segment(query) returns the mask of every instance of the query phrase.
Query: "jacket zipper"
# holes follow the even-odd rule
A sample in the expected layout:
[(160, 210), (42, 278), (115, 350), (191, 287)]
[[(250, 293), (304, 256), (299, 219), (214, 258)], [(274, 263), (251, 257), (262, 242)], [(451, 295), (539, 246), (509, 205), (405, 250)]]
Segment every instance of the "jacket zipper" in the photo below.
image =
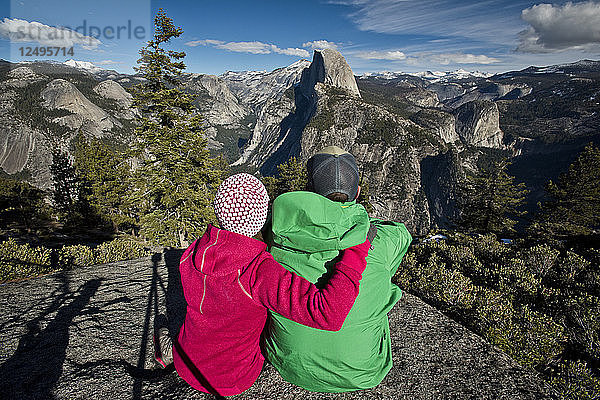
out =
[[(202, 258), (200, 272), (203, 273), (203, 268), (205, 260), (205, 256), (207, 252), (208, 249), (216, 245), (219, 237), (220, 229), (219, 231), (218, 229), (216, 238), (214, 243), (210, 245), (204, 250)], [(204, 274), (203, 281), (203, 293), (199, 309), (201, 314), (203, 313), (202, 308), (206, 292), (206, 280), (207, 276), (208, 275)]]
[(253, 300), (252, 296), (246, 291), (240, 281), (241, 271), (242, 270), (238, 269), (238, 275), (237, 280), (239, 285), (241, 289), (249, 298)]

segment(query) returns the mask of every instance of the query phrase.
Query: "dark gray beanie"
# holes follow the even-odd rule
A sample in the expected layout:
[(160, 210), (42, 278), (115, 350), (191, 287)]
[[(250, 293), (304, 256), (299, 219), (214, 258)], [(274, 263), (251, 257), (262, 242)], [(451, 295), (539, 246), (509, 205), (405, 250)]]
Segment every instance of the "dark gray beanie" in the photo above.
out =
[(309, 183), (313, 191), (324, 196), (337, 192), (347, 194), (349, 202), (357, 197), (359, 182), (359, 172), (354, 156), (348, 152), (336, 146), (328, 146), (323, 149), (311, 157), (307, 163), (307, 167)]

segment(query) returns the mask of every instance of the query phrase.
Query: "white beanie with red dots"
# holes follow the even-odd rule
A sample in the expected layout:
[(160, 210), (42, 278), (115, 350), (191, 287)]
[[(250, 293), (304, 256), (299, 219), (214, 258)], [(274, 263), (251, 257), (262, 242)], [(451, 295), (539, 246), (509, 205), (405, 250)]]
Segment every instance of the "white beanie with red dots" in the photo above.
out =
[(258, 233), (266, 222), (269, 197), (266, 188), (258, 178), (246, 173), (241, 173), (231, 176), (223, 181), (219, 187), (213, 204), (215, 212), (221, 228), (233, 232), (250, 237), (252, 237)]

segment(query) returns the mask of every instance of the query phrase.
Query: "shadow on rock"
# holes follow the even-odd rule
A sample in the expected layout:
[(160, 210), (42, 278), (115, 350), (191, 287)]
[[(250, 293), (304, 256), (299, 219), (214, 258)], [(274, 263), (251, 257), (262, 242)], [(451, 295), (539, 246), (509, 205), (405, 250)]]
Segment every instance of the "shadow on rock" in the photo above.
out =
[[(158, 379), (166, 375), (156, 373), (151, 370), (145, 369), (148, 349), (151, 344), (148, 339), (153, 332), (149, 331), (155, 329), (155, 320), (160, 314), (161, 297), (165, 295), (169, 331), (173, 337), (177, 334), (185, 318), (186, 304), (181, 283), (179, 271), (179, 262), (184, 250), (173, 250), (169, 249), (161, 253), (155, 253), (152, 257), (152, 276), (149, 289), (141, 337), (138, 361), (136, 366), (127, 367), (126, 369), (134, 379), (132, 398), (137, 399), (141, 398), (143, 381)], [(167, 279), (166, 286), (163, 278), (159, 272), (159, 265), (163, 256), (167, 271)]]
[[(74, 318), (84, 313), (84, 309), (98, 290), (101, 284), (101, 279), (93, 279), (86, 282), (74, 291), (70, 291), (69, 280), (66, 274), (61, 274), (58, 278), (62, 281), (60, 292), (48, 307), (38, 316), (27, 323), (27, 332), (21, 338), (14, 354), (0, 366), (1, 385), (0, 390), (5, 398), (20, 398), (50, 399), (54, 397), (52, 392), (63, 371), (63, 366), (69, 341), (69, 329), (73, 322)], [(57, 313), (52, 319), (47, 316)]]
[(169, 329), (172, 335), (176, 335), (183, 324), (185, 317), (187, 304), (183, 292), (179, 270), (180, 260), (184, 250), (176, 249), (171, 250), (165, 250), (164, 255), (164, 261), (168, 271), (168, 285), (166, 295), (166, 313), (169, 323)]

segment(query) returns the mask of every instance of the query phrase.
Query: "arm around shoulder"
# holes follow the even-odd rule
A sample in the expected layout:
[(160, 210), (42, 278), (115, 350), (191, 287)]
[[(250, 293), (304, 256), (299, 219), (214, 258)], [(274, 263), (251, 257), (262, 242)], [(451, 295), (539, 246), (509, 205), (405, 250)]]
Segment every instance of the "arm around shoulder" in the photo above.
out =
[(353, 305), (359, 290), (359, 283), (366, 265), (365, 260), (370, 244), (367, 240), (364, 244), (345, 250), (341, 260), (336, 265), (334, 271), (329, 281), (322, 289), (318, 289), (315, 285), (298, 275), (287, 270), (273, 259), (271, 255), (267, 253), (248, 274), (244, 274), (242, 282), (255, 301), (287, 318), (311, 327), (326, 330), (336, 331), (341, 329), (346, 317)]

